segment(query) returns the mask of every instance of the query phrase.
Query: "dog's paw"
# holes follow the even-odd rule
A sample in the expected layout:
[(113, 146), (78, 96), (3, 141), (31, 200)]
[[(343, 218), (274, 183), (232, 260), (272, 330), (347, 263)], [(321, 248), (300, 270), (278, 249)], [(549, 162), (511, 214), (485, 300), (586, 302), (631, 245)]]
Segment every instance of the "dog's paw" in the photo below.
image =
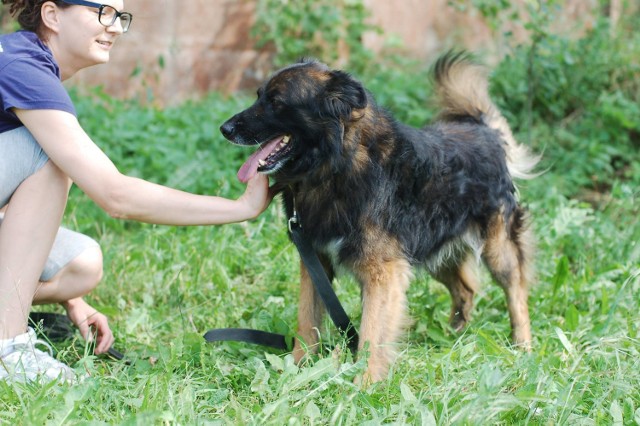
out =
[(292, 353), (294, 360), (294, 362), (298, 365), (302, 364), (304, 360), (308, 358), (310, 354), (315, 353), (314, 349), (317, 345), (310, 347), (305, 344), (299, 339), (295, 338), (294, 347)]
[(467, 325), (468, 323), (466, 319), (460, 315), (452, 315), (449, 322), (451, 328), (457, 333), (461, 332)]
[(353, 383), (361, 389), (365, 389), (370, 386), (385, 379), (387, 374), (380, 374), (380, 372), (374, 372), (367, 369), (363, 374), (359, 374), (353, 379)]
[(293, 352), (292, 352), (294, 360), (294, 361), (297, 365), (301, 364), (303, 360), (307, 355), (306, 351), (299, 349), (298, 350), (294, 348)]

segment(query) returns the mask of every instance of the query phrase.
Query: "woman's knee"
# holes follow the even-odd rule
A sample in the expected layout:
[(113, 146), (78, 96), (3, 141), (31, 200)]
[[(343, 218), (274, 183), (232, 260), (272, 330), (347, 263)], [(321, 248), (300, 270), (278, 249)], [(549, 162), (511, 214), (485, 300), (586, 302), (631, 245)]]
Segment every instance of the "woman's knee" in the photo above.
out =
[(103, 268), (102, 253), (98, 245), (92, 245), (84, 250), (50, 278), (43, 280), (34, 295), (33, 304), (58, 303), (84, 296), (91, 292), (97, 286), (101, 280), (103, 275)]
[(103, 258), (101, 248), (97, 244), (86, 248), (59, 271), (49, 282), (55, 283), (58, 288), (60, 293), (64, 293), (67, 298), (78, 297), (84, 296), (97, 287), (103, 276)]
[(56, 186), (54, 187), (67, 195), (73, 183), (69, 176), (64, 173), (60, 168), (49, 160), (42, 167), (36, 174), (40, 174), (45, 175), (48, 182), (50, 186)]
[(74, 276), (78, 283), (83, 283), (82, 287), (85, 289), (84, 294), (88, 293), (96, 287), (102, 279), (103, 275), (103, 257), (102, 252), (99, 246), (95, 245), (86, 249), (67, 265), (70, 269), (69, 273)]

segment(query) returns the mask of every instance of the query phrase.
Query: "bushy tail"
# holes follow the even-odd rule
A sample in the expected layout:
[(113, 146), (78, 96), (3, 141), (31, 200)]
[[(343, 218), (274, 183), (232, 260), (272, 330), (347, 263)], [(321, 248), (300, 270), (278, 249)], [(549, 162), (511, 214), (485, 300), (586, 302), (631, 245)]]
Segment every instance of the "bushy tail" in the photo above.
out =
[(448, 52), (439, 58), (434, 67), (434, 75), (436, 86), (436, 91), (441, 107), (441, 119), (452, 121), (470, 117), (478, 121), (484, 122), (488, 126), (499, 131), (506, 143), (505, 149), (509, 171), (513, 178), (530, 179), (538, 175), (533, 170), (541, 158), (531, 154), (527, 147), (518, 144), (515, 139), (507, 122), (489, 97), (487, 70), (473, 61), (467, 53)]

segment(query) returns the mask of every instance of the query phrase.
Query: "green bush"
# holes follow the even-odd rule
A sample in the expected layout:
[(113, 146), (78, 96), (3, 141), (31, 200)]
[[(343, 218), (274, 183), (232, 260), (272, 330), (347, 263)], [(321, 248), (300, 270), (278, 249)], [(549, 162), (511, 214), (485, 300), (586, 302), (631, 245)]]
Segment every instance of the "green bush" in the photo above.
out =
[(313, 57), (334, 65), (345, 53), (350, 59), (352, 65), (365, 63), (373, 58), (372, 53), (362, 45), (362, 35), (367, 31), (376, 31), (375, 27), (365, 22), (369, 14), (362, 0), (328, 0), (320, 2), (297, 2), (290, 0), (258, 0), (257, 4), (256, 23), (252, 33), (257, 39), (260, 46), (270, 44), (276, 51), (275, 66), (282, 66), (304, 57)]
[[(271, 45), (275, 51), (274, 67), (280, 67), (295, 62), (303, 57), (313, 57), (326, 63), (330, 66), (342, 68), (361, 80), (370, 91), (375, 94), (377, 102), (394, 112), (402, 121), (418, 126), (424, 125), (433, 115), (427, 101), (430, 90), (429, 72), (426, 65), (391, 51), (381, 55), (376, 55), (362, 43), (365, 32), (380, 32), (380, 28), (366, 22), (370, 15), (362, 0), (332, 0), (320, 2), (293, 2), (286, 0), (258, 0), (257, 23), (252, 32), (257, 37), (260, 46)], [(398, 47), (398, 41), (390, 38), (388, 42), (390, 48)]]
[[(632, 26), (637, 26), (638, 17), (631, 17), (613, 31), (607, 19), (601, 17), (592, 29), (580, 38), (548, 34), (540, 38), (532, 53), (532, 45), (519, 45), (499, 64), (492, 77), (492, 92), (514, 129), (538, 149), (544, 150), (548, 165), (564, 171), (566, 190), (573, 192), (582, 187), (607, 190), (615, 179), (625, 179), (640, 184), (640, 177), (637, 173), (638, 152), (640, 147), (640, 35)], [(546, 137), (540, 138), (540, 130), (533, 127), (549, 127)]]

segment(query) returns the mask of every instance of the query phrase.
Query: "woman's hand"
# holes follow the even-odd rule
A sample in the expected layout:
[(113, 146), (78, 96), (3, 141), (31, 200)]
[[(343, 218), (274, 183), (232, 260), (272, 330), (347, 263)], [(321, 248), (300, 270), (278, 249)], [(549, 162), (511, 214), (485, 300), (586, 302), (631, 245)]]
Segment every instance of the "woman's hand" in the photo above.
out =
[(269, 181), (267, 175), (258, 174), (247, 182), (247, 186), (244, 193), (237, 201), (241, 203), (249, 214), (249, 218), (254, 218), (261, 214), (269, 205), (271, 203), (273, 196), (269, 188)]
[(108, 323), (107, 317), (92, 307), (81, 298), (77, 298), (68, 301), (62, 304), (66, 310), (69, 318), (78, 328), (81, 334), (86, 340), (91, 341), (95, 334), (96, 339), (95, 354), (102, 354), (107, 352), (114, 342), (114, 337)]

